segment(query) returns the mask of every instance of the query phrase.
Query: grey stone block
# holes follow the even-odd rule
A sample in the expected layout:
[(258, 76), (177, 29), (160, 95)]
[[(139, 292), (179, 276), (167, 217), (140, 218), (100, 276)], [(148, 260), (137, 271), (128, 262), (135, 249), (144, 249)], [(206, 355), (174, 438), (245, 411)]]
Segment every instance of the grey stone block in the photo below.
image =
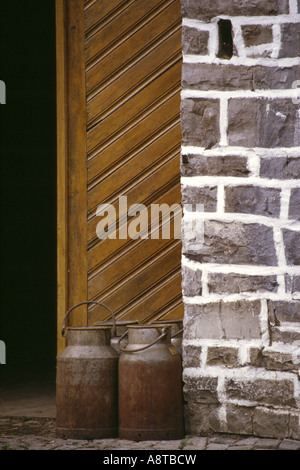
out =
[[(278, 157), (272, 158), (261, 158), (260, 176), (264, 178), (275, 179), (300, 179), (300, 158)], [(300, 77), (300, 71), (299, 74)]]
[(241, 264), (277, 266), (277, 257), (274, 242), (272, 228), (259, 224), (245, 224), (237, 222), (206, 221), (204, 224), (204, 245), (199, 249), (197, 254), (189, 253), (188, 248), (183, 242), (183, 252), (188, 258), (202, 262), (233, 264)]
[(228, 294), (246, 292), (277, 292), (278, 287), (277, 276), (268, 276), (246, 275), (236, 274), (210, 273), (208, 277), (208, 282), (209, 292), (214, 293), (224, 294)]
[(269, 439), (258, 439), (254, 447), (255, 450), (277, 450), (280, 442), (280, 440), (273, 438)]
[(290, 422), (289, 425), (290, 429), (289, 436), (291, 439), (297, 439), (299, 442), (300, 438), (300, 425), (299, 416), (298, 414), (294, 415), (291, 414), (290, 418)]
[(290, 147), (297, 146), (297, 112), (298, 108), (293, 103), (291, 99), (245, 99), (229, 99), (228, 112), (229, 116), (228, 123), (228, 136), (229, 144), (234, 146), (259, 147), (271, 148), (282, 147)]
[(268, 303), (269, 317), (271, 322), (276, 326), (280, 326), (280, 322), (300, 322), (300, 300), (286, 301), (281, 301), (269, 300)]
[(199, 175), (204, 176), (228, 176), (247, 177), (250, 172), (247, 166), (247, 157), (231, 156), (211, 156), (189, 155), (183, 155), (182, 158), (181, 172), (182, 176), (195, 176)]
[(211, 148), (218, 143), (220, 138), (219, 123), (219, 100), (193, 99), (183, 99), (181, 107), (182, 142), (186, 145), (194, 145), (206, 148)]
[(245, 46), (247, 47), (270, 43), (272, 43), (273, 39), (272, 27), (263, 25), (248, 25), (242, 26), (242, 30)]
[(294, 383), (292, 380), (284, 379), (275, 381), (266, 379), (246, 380), (227, 379), (225, 385), (227, 397), (231, 399), (248, 400), (248, 401), (257, 402), (261, 404), (274, 405), (280, 405), (296, 406), (294, 395)]
[(202, 64), (184, 63), (182, 66), (182, 88), (205, 90), (203, 91), (212, 90), (230, 91), (238, 89), (251, 90), (253, 91), (263, 89), (287, 89), (292, 88), (293, 82), (299, 79), (300, 73), (300, 65), (285, 67), (267, 67), (259, 65), (250, 67), (246, 66), (227, 64)]
[(300, 450), (300, 442), (299, 440), (285, 439), (279, 444), (278, 449), (279, 450), (290, 450), (288, 451), (296, 450)]
[(219, 365), (229, 367), (235, 367), (239, 365), (238, 356), (238, 349), (230, 347), (223, 347), (208, 347), (207, 356), (207, 365), (213, 366), (214, 365)]
[(253, 408), (249, 407), (245, 407), (236, 405), (230, 405), (232, 404), (226, 406), (226, 410), (227, 424), (228, 432), (236, 434), (245, 435), (251, 435), (253, 430), (252, 419), (253, 421)]
[(297, 293), (295, 292), (299, 293), (300, 291), (300, 276), (294, 276), (286, 275), (285, 278), (286, 288), (286, 292)]
[(208, 54), (208, 47), (209, 31), (199, 31), (198, 29), (185, 26), (183, 26), (182, 31), (182, 49), (183, 53), (190, 54), (195, 54), (204, 55)]
[(300, 265), (300, 232), (295, 231), (286, 229), (284, 229), (283, 232), (283, 237), (285, 248), (285, 253), (288, 266), (289, 265)]
[(290, 421), (289, 413), (279, 413), (275, 410), (265, 410), (262, 408), (257, 408), (254, 410), (253, 423), (253, 434), (257, 436), (275, 438), (284, 438), (289, 437), (289, 419)]
[(279, 57), (300, 57), (300, 27), (299, 23), (291, 23), (287, 24), (281, 26), (281, 42), (282, 46), (279, 53)]
[(185, 426), (185, 430), (186, 434), (192, 434), (200, 436), (204, 436), (209, 434), (213, 431), (217, 432), (222, 430), (221, 429), (218, 417), (219, 404), (206, 404), (190, 403), (184, 407)]
[(212, 212), (216, 211), (217, 205), (217, 186), (208, 187), (210, 186), (204, 187), (182, 186), (181, 193), (182, 191), (182, 205), (190, 205), (195, 206), (194, 208), (196, 211), (196, 205), (203, 205), (204, 212)]
[(232, 212), (252, 214), (274, 217), (279, 217), (280, 213), (280, 197), (281, 191), (278, 189), (266, 188), (248, 185), (250, 186), (233, 186), (225, 188), (225, 212)]
[(198, 403), (210, 403), (219, 403), (217, 390), (218, 380), (217, 378), (207, 377), (197, 377), (199, 378), (192, 377), (188, 377), (184, 376), (184, 386), (183, 390), (184, 394), (184, 398), (187, 402)]
[(271, 341), (274, 342), (281, 342), (287, 344), (292, 344), (296, 342), (298, 345), (300, 341), (300, 333), (296, 331), (292, 331), (282, 330), (279, 328), (275, 326), (276, 327), (271, 327)]
[(252, 16), (250, 15), (258, 16), (283, 14), (289, 12), (288, 4), (288, 0), (266, 0), (263, 2), (259, 1), (239, 0), (216, 0), (213, 2), (208, 2), (205, 0), (181, 0), (183, 17), (192, 18), (196, 18), (202, 20), (209, 20), (214, 17), (223, 15), (230, 16)]
[(221, 301), (202, 305), (186, 305), (184, 339), (251, 339), (260, 338), (260, 322), (259, 317), (261, 308), (260, 301), (248, 301), (226, 302)]
[(289, 218), (291, 219), (300, 220), (300, 188), (292, 188), (291, 193), (289, 211)]
[(183, 265), (182, 270), (182, 286), (183, 294), (186, 296), (192, 296), (201, 295), (202, 293), (202, 275), (201, 271), (197, 270), (193, 270)]
[(200, 358), (202, 350), (202, 348), (197, 346), (188, 345), (184, 345), (183, 348), (182, 360), (183, 368), (192, 367), (200, 367), (201, 363), (201, 359)]
[(298, 364), (294, 364), (292, 354), (288, 353), (284, 353), (279, 351), (274, 351), (255, 348), (251, 348), (250, 353), (250, 364), (256, 367), (263, 367), (268, 370), (278, 370), (285, 371), (294, 370), (298, 370), (299, 366)]

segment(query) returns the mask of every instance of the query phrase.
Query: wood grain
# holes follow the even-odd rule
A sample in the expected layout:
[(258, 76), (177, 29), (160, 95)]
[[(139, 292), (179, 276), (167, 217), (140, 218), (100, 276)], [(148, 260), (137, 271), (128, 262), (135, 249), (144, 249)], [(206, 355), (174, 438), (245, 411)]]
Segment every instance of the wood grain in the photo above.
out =
[[(86, 155), (86, 115), (84, 49), (84, 0), (56, 0), (57, 36), (57, 183), (58, 199), (57, 203), (58, 233), (58, 246), (57, 250), (58, 264), (58, 319), (57, 323), (58, 345), (58, 352), (64, 347), (64, 341), (61, 337), (62, 320), (68, 308), (87, 299), (87, 240), (86, 236), (87, 204), (86, 184), (87, 180)], [(72, 313), (70, 324), (81, 325), (87, 323), (87, 307), (80, 307)]]
[[(119, 196), (127, 196), (128, 206), (139, 202), (150, 209), (151, 204), (180, 204), (180, 158), (181, 138), (180, 115), (181, 67), (181, 0), (99, 0), (57, 0), (57, 28), (58, 180), (58, 343), (62, 344), (59, 336), (62, 317), (66, 308), (84, 300), (101, 300), (113, 309), (118, 318), (139, 320), (144, 322), (159, 318), (181, 318), (183, 314), (181, 287), (181, 239), (114, 239), (98, 240), (96, 233), (98, 218), (95, 213), (98, 205), (109, 202), (115, 206), (117, 218)], [(82, 308), (72, 316), (71, 324), (93, 323), (101, 318), (107, 318), (107, 312), (96, 307)], [(170, 224), (172, 235), (174, 220), (171, 216)], [(152, 219), (148, 216), (148, 228)]]
[(67, 292), (68, 288), (67, 277), (67, 118), (66, 95), (67, 91), (66, 68), (66, 59), (65, 14), (65, 2), (61, 0), (56, 0), (56, 40), (57, 88), (57, 353), (59, 354), (66, 344), (61, 334), (61, 327), (63, 323), (63, 319), (67, 310)]

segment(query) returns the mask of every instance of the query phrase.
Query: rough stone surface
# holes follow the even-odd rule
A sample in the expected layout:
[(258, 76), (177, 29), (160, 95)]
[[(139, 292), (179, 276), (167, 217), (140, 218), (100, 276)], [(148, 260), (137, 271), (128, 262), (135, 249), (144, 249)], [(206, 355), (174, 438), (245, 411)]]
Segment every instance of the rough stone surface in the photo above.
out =
[(247, 177), (250, 172), (247, 166), (247, 157), (231, 156), (211, 156), (189, 155), (182, 155), (182, 159), (181, 172), (182, 176), (226, 176)]
[(256, 25), (247, 25), (242, 27), (242, 31), (245, 45), (247, 47), (254, 46), (262, 44), (271, 43), (273, 40), (272, 26)]
[(200, 354), (201, 356), (202, 348), (200, 347), (189, 345), (185, 345), (183, 348), (182, 360), (183, 368), (190, 367), (200, 367), (201, 363)]
[[(279, 439), (253, 436), (251, 425), (252, 408), (227, 405), (228, 433), (212, 434), (212, 429), (217, 423), (217, 410), (216, 405), (210, 405), (192, 404), (188, 411), (187, 431), (185, 438), (179, 440), (163, 441), (154, 440), (137, 442), (121, 439), (81, 440), (56, 438), (55, 419), (38, 419), (38, 425), (30, 426), (25, 424), (31, 422), (30, 416), (25, 423), (21, 417), (9, 418), (0, 418), (0, 450), (87, 450), (108, 451), (114, 456), (119, 456), (119, 451), (137, 451), (136, 455), (139, 459), (141, 450), (152, 451), (177, 451), (180, 455), (180, 451), (193, 454), (194, 451), (213, 450), (218, 448), (224, 450), (300, 450), (300, 440), (289, 435), (294, 433), (294, 427), (297, 421), (297, 417), (290, 416), (290, 431), (287, 430), (287, 438)], [(287, 426), (286, 419), (275, 421), (276, 426), (281, 433), (280, 425), (283, 425), (285, 431)], [(105, 454), (103, 452), (96, 455), (100, 465)], [(263, 429), (268, 437), (271, 431)], [(245, 438), (242, 434), (251, 436)], [(271, 418), (267, 415), (268, 423)], [(237, 430), (242, 429), (241, 435)], [(260, 427), (258, 422), (256, 427)]]
[[(217, 446), (221, 446), (225, 450), (253, 450), (262, 448), (272, 450), (277, 447), (281, 450), (300, 450), (300, 440), (290, 439), (270, 439), (255, 437), (249, 437), (245, 438), (241, 435), (232, 436), (228, 434), (216, 435), (209, 435), (211, 430), (209, 415), (213, 413), (213, 407), (209, 405), (204, 405), (200, 413), (199, 409), (202, 405), (196, 404), (193, 409), (194, 414), (191, 414), (189, 426), (195, 429), (197, 435), (201, 426), (204, 431), (206, 425), (206, 432), (202, 432), (200, 437), (191, 433), (187, 434), (184, 439), (176, 440), (161, 441), (155, 440), (138, 442), (121, 439), (81, 440), (56, 438), (55, 419), (39, 418), (33, 426), (31, 417), (0, 417), (0, 450), (49, 450), (53, 451), (66, 450), (109, 451), (112, 456), (119, 456), (119, 451), (129, 451), (139, 459), (141, 450), (151, 451), (174, 451), (193, 454), (194, 451), (212, 450)], [(98, 462), (103, 463), (106, 454), (102, 452), (97, 454)]]
[(294, 24), (288, 24), (282, 25), (281, 29), (282, 39), (282, 46), (278, 57), (300, 57), (300, 32), (299, 23)]
[(221, 301), (202, 305), (186, 305), (186, 321), (184, 333), (184, 338), (189, 339), (206, 339), (210, 338), (215, 339), (249, 339), (260, 338), (260, 322), (259, 318), (260, 310), (260, 301), (250, 301), (228, 302)]
[(181, 106), (182, 143), (186, 145), (194, 145), (210, 149), (219, 142), (220, 135), (219, 126), (219, 104), (218, 100), (195, 99), (184, 99)]
[(300, 440), (300, 432), (299, 415), (297, 414), (293, 415), (292, 413), (290, 416), (290, 422), (289, 424), (290, 428), (290, 432), (288, 436), (286, 436), (292, 438), (290, 439), (295, 439)]
[(298, 345), (300, 341), (300, 333), (299, 331), (295, 331), (281, 330), (280, 328), (276, 327), (272, 327), (271, 330), (271, 338), (272, 342), (279, 342), (289, 344), (297, 343)]
[(228, 138), (229, 144), (234, 146), (259, 147), (273, 148), (280, 147), (292, 147), (298, 145), (297, 138), (297, 108), (290, 99), (250, 99), (243, 98), (239, 99), (229, 99), (228, 110), (229, 115), (228, 122)]
[(269, 439), (261, 439), (259, 443), (256, 447), (257, 449), (262, 450), (269, 449), (271, 448), (275, 450), (278, 449), (279, 444), (280, 442), (279, 440)]
[(190, 54), (197, 54), (204, 55), (208, 54), (208, 49), (207, 44), (208, 46), (209, 32), (207, 31), (199, 31), (198, 29), (185, 26), (182, 29), (182, 49), (183, 53)]
[(209, 3), (205, 0), (182, 0), (182, 13), (184, 17), (195, 18), (202, 20), (209, 20), (219, 15), (234, 16), (248, 16), (274, 15), (288, 13), (289, 9), (288, 0), (267, 0), (263, 2), (256, 2), (258, 1), (249, 2), (249, 0), (219, 0)]
[(292, 370), (296, 370), (299, 368), (299, 364), (295, 364), (293, 360), (292, 354), (279, 351), (273, 351), (256, 348), (251, 348), (250, 353), (250, 364), (256, 367), (263, 367), (269, 370), (280, 370), (285, 371)]
[(300, 293), (300, 276), (294, 276), (286, 275), (285, 278), (286, 288), (286, 292), (296, 293)]
[(244, 264), (273, 266), (277, 265), (277, 257), (274, 242), (272, 228), (258, 224), (245, 224), (238, 222), (206, 221), (204, 224), (204, 242), (203, 246), (199, 248), (197, 253), (193, 253), (183, 238), (183, 252), (188, 258), (203, 262), (231, 264)]
[(289, 218), (291, 219), (300, 220), (300, 188), (293, 188), (291, 191), (290, 205), (289, 208)]
[(253, 424), (253, 434), (259, 436), (263, 436), (273, 438), (285, 438), (290, 437), (289, 424), (290, 417), (289, 413), (279, 413), (274, 410), (268, 410), (257, 407), (254, 411)]
[[(189, 94), (183, 93), (182, 114), (183, 144), (202, 147), (198, 155), (182, 155), (181, 170), (183, 176), (215, 176), (217, 193), (213, 207), (216, 213), (186, 217), (194, 226), (183, 233), (183, 257), (198, 263), (202, 286), (201, 293), (196, 281), (190, 280), (190, 292), (200, 297), (185, 300), (185, 323), (184, 338), (190, 349), (183, 359), (184, 368), (188, 368), (193, 385), (186, 387), (186, 412), (188, 429), (195, 433), (225, 433), (253, 436), (251, 442), (240, 441), (240, 449), (278, 449), (282, 442), (282, 448), (299, 448), (295, 440), (300, 438), (298, 385), (299, 365), (296, 352), (300, 339), (300, 300), (296, 299), (300, 291), (300, 276), (289, 268), (285, 272), (284, 254), (288, 267), (300, 266), (300, 188), (292, 188), (289, 201), (289, 189), (300, 177), (300, 155), (293, 150), (299, 146), (299, 108), (288, 94), (300, 76), (300, 65), (288, 65), (288, 61), (277, 60), (277, 33), (280, 28), (282, 43), (278, 58), (296, 58), (300, 56), (300, 31), (297, 17), (287, 19), (295, 23), (272, 25), (258, 19), (244, 22), (241, 27), (247, 57), (260, 58), (256, 61), (237, 57), (239, 52), (237, 39), (233, 34), (233, 60), (217, 60), (207, 61), (200, 57), (197, 64), (188, 56), (182, 66), (182, 88), (196, 93), (197, 99), (183, 98)], [(265, 2), (241, 0), (218, 0), (212, 3), (201, 0), (181, 0), (183, 17), (208, 23), (241, 15), (244, 19), (248, 16), (265, 17), (292, 13), (290, 7), (300, 9), (300, 1), (269, 0)], [(200, 33), (191, 28), (183, 33), (183, 49), (186, 54), (207, 54), (207, 36), (200, 40)], [(215, 390), (220, 402), (207, 404), (198, 397), (208, 389), (199, 381), (213, 374), (218, 381)], [(236, 449), (236, 445), (224, 440), (212, 439), (206, 449)], [(219, 96), (228, 98), (228, 122), (221, 121), (226, 108), (223, 101), (217, 101)], [(187, 196), (187, 200), (203, 203), (194, 188)], [(249, 274), (236, 274), (237, 266), (249, 267)], [(267, 267), (280, 267), (277, 275), (270, 275)], [(255, 266), (266, 267), (265, 275), (254, 270)], [(245, 340), (252, 340), (251, 347), (245, 347)], [(221, 156), (225, 148), (232, 155)], [(195, 232), (195, 221), (202, 223), (201, 230), (198, 224)], [(204, 110), (210, 107), (206, 121)], [(234, 95), (217, 92), (240, 92)], [(222, 59), (220, 41), (218, 57)], [(194, 179), (196, 185), (205, 178)], [(245, 149), (238, 155), (239, 146)], [(196, 27), (197, 21), (188, 23)], [(223, 134), (227, 130), (227, 143)], [(252, 297), (263, 300), (251, 301)], [(230, 147), (237, 147), (233, 153)]]
[(182, 205), (192, 205), (194, 210), (196, 210), (196, 205), (203, 205), (203, 210), (206, 212), (212, 212), (216, 211), (217, 203), (217, 186), (207, 187), (201, 187), (183, 186), (181, 191), (182, 195)]
[(183, 266), (182, 269), (182, 290), (184, 295), (186, 296), (190, 296), (201, 295), (202, 293), (202, 275), (201, 271), (189, 269), (188, 267)]
[(260, 176), (264, 178), (273, 179), (300, 179), (300, 158), (276, 157), (272, 158), (261, 158)]
[(282, 67), (267, 67), (260, 65), (250, 67), (241, 65), (234, 65), (230, 64), (226, 65), (184, 63), (182, 67), (182, 88), (197, 89), (205, 91), (212, 90), (230, 91), (238, 89), (250, 90), (253, 91), (263, 89), (287, 89), (292, 88), (293, 82), (299, 79), (300, 73), (300, 66)]
[(290, 439), (285, 439), (279, 444), (278, 449), (279, 450), (290, 450), (288, 451), (296, 450), (300, 450), (300, 442)]
[(290, 380), (276, 380), (278, 381), (262, 379), (250, 380), (249, 381), (243, 380), (227, 379), (225, 386), (226, 386), (226, 393), (228, 398), (235, 399), (253, 401), (261, 404), (274, 405), (281, 405), (295, 406), (294, 389), (294, 383)]
[(218, 379), (210, 377), (203, 377), (196, 377), (198, 378), (190, 377), (184, 377), (184, 381), (185, 383), (183, 391), (184, 393), (184, 399), (189, 402), (198, 403), (206, 403), (210, 404), (219, 402), (218, 397), (217, 391)]
[(236, 212), (274, 217), (279, 217), (280, 213), (280, 197), (281, 191), (278, 189), (266, 188), (248, 185), (250, 186), (233, 186), (225, 188), (225, 212)]
[(239, 365), (238, 356), (238, 349), (230, 347), (209, 347), (207, 353), (207, 362), (206, 360), (207, 365), (221, 365), (229, 367), (235, 367)]
[(300, 252), (299, 248), (300, 244), (300, 232), (284, 229), (283, 232), (283, 238), (285, 246), (285, 253), (288, 266), (289, 265), (300, 265)]
[(278, 286), (277, 276), (269, 276), (245, 275), (229, 273), (228, 274), (218, 273), (210, 273), (208, 276), (208, 284), (209, 292), (213, 293), (226, 294), (230, 294), (244, 292), (277, 292)]
[(249, 407), (245, 407), (231, 404), (228, 404), (226, 407), (227, 427), (228, 431), (235, 434), (247, 435), (251, 435), (253, 428), (252, 424), (253, 416), (253, 408)]
[(184, 410), (185, 420), (185, 429), (187, 434), (204, 436), (212, 433), (212, 430), (217, 428), (217, 433), (220, 429), (220, 426), (218, 424), (218, 420), (216, 417), (218, 416), (219, 404), (200, 404), (192, 402), (185, 406)]
[(268, 300), (269, 315), (270, 319), (273, 324), (280, 327), (280, 322), (300, 322), (300, 300), (288, 301), (280, 301)]

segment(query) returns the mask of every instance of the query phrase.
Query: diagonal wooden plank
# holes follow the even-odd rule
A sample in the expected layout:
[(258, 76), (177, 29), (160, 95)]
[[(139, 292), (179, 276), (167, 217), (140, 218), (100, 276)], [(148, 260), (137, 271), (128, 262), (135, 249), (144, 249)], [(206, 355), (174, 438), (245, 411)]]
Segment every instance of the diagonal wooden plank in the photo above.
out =
[[(118, 218), (118, 199), (120, 195), (127, 196), (128, 207), (134, 203), (144, 203), (148, 208), (152, 203), (179, 204), (181, 196), (180, 187), (180, 147), (181, 139), (180, 116), (181, 62), (181, 9), (179, 0), (153, 0), (149, 3), (142, 0), (112, 0), (92, 0), (85, 5), (85, 52), (86, 76), (87, 148), (87, 227), (88, 298), (105, 301), (114, 309), (118, 317), (138, 319), (143, 322), (156, 317), (183, 316), (183, 309), (181, 291), (181, 241), (177, 239), (132, 239), (99, 240), (96, 235), (96, 227), (99, 220), (95, 213), (98, 205), (105, 202), (113, 203)], [(105, 314), (92, 307), (88, 310), (89, 324)], [(171, 232), (175, 222), (171, 218)]]

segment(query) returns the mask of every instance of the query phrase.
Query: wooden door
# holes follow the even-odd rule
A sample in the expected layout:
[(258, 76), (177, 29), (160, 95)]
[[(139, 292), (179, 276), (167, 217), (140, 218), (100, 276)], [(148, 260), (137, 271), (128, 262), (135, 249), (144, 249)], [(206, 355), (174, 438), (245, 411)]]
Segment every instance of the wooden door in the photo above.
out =
[[(143, 323), (161, 318), (177, 318), (183, 316), (181, 289), (181, 240), (172, 236), (168, 239), (138, 238), (118, 238), (119, 210), (120, 196), (127, 199), (127, 207), (142, 203), (151, 214), (152, 204), (180, 204), (180, 163), (181, 17), (180, 0), (57, 0), (57, 62), (58, 182), (58, 350), (64, 347), (60, 331), (64, 315), (68, 307), (85, 300), (96, 300), (107, 304), (119, 319), (137, 319)], [(115, 208), (117, 217), (117, 238), (99, 239), (96, 231), (99, 220), (97, 209), (100, 204), (110, 204)], [(107, 311), (98, 307), (90, 306), (76, 309), (70, 318), (71, 324), (91, 324), (96, 320), (108, 318)]]

